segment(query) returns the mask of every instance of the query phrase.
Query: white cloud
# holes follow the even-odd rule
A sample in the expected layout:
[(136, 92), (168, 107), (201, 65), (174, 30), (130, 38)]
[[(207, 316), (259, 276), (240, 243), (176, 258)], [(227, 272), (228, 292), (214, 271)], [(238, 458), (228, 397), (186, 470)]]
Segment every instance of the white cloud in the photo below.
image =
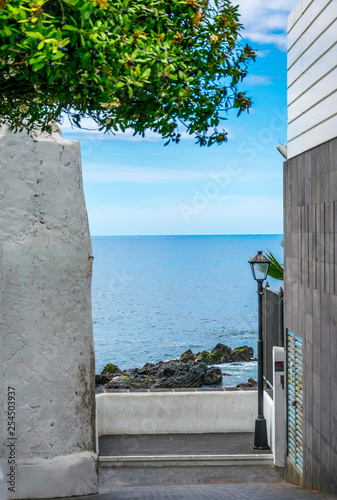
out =
[(297, 0), (274, 0), (270, 1), (262, 0), (239, 0), (240, 11), (241, 15), (241, 21), (245, 28), (243, 36), (249, 39), (253, 42), (264, 44), (273, 44), (282, 50), (286, 50), (286, 35), (287, 17), (299, 1)]
[(249, 74), (245, 79), (245, 84), (246, 84), (250, 86), (257, 85), (271, 85), (272, 83), (271, 77), (266, 75), (259, 75)]
[[(93, 208), (88, 211), (92, 235), (117, 234), (125, 235), (170, 234), (242, 234), (248, 233), (263, 234), (274, 234), (282, 232), (282, 197), (275, 197), (268, 195), (254, 195), (250, 196), (221, 196), (211, 200), (202, 208), (198, 209), (194, 208), (193, 214), (187, 219), (183, 217), (180, 204), (181, 199), (177, 198), (175, 203), (168, 204), (161, 202), (155, 208), (132, 204), (122, 206), (111, 204)], [(252, 224), (251, 218), (246, 216), (260, 210), (260, 206), (267, 206), (268, 210), (264, 211), (260, 219)]]
[[(91, 118), (84, 118), (81, 122), (81, 128), (76, 127), (72, 127), (67, 116), (64, 116), (64, 122), (60, 127), (63, 135), (66, 134), (78, 135), (77, 139), (81, 141), (83, 140), (88, 141), (95, 140), (93, 141), (110, 140), (114, 139), (117, 140), (137, 142), (142, 141), (153, 142), (164, 141), (161, 135), (151, 130), (145, 130), (145, 137), (139, 134), (135, 135), (133, 129), (127, 129), (124, 133), (120, 131), (113, 133), (106, 133), (98, 131), (98, 126)], [(181, 135), (181, 140), (195, 140), (194, 134), (191, 135), (182, 129), (178, 131)], [(227, 126), (225, 129), (228, 135), (228, 138), (233, 138), (234, 135)], [(223, 130), (220, 126), (219, 130)], [(209, 133), (212, 132), (210, 128)]]
[(196, 180), (201, 180), (210, 181), (211, 179), (209, 172), (199, 172), (191, 170), (177, 170), (165, 168), (145, 167), (140, 168), (121, 166), (106, 166), (107, 170), (102, 170), (102, 165), (87, 164), (84, 170), (83, 176), (84, 182), (125, 183), (169, 183), (186, 182)]

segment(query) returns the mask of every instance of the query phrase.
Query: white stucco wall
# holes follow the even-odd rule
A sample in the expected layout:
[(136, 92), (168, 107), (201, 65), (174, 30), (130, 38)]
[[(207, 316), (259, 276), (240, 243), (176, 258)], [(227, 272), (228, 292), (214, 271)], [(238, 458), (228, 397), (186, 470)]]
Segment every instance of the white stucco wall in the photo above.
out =
[(288, 158), (291, 158), (337, 136), (337, 0), (301, 0), (288, 18)]
[(257, 409), (257, 391), (220, 391), (184, 392), (108, 393), (98, 394), (96, 398), (98, 429), (98, 435), (121, 434), (153, 434), (186, 433), (244, 432), (254, 432)]
[[(1, 351), (0, 394), (4, 418), (0, 422), (1, 489), (0, 498), (34, 498), (78, 495), (97, 491), (97, 482), (95, 442), (94, 360), (91, 311), (91, 244), (82, 184), (80, 147), (77, 142), (65, 140), (60, 134), (33, 136), (25, 132), (13, 135), (3, 125), (0, 129), (0, 344)], [(9, 436), (7, 412), (8, 387), (15, 388), (15, 436)], [(10, 449), (7, 445), (15, 439), (15, 459), (15, 491), (8, 491), (7, 476), (10, 466), (8, 460)]]

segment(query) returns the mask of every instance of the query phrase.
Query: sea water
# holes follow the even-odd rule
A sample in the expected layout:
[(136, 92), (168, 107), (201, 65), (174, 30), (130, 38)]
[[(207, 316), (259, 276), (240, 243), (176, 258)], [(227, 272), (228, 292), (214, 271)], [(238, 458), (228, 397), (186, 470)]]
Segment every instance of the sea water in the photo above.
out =
[[(271, 250), (283, 263), (283, 252), (280, 245), (281, 235), (228, 235), (222, 236), (107, 236), (93, 237), (94, 268), (92, 290), (93, 323), (96, 361), (96, 373), (100, 373), (106, 363), (114, 363), (122, 369), (142, 366), (146, 363), (179, 358), (188, 348), (195, 353), (205, 350), (209, 351), (220, 342), (232, 348), (247, 345), (253, 347), (255, 355), (257, 347), (257, 285), (252, 277), (248, 261), (259, 250)], [(223, 386), (235, 386), (251, 377), (257, 378), (257, 362), (243, 363), (228, 363), (220, 366), (225, 374)], [(269, 285), (278, 290), (283, 283), (269, 278)]]

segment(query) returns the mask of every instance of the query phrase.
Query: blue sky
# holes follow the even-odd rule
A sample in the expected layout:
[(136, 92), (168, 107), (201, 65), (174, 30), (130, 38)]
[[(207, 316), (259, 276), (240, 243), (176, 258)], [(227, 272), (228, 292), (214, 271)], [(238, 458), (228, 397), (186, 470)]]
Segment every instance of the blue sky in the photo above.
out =
[(120, 134), (114, 136), (68, 128), (66, 124), (62, 127), (64, 138), (80, 140), (81, 145), (84, 185), (91, 235), (263, 234), (279, 234), (283, 232), (282, 158), (276, 149), (277, 144), (286, 143), (286, 25), (287, 17), (296, 4), (298, 0), (239, 0), (245, 39), (259, 52), (258, 60), (250, 65), (250, 72), (242, 89), (248, 91), (254, 102), (251, 112), (237, 118), (234, 112), (223, 126), (229, 133), (228, 144), (201, 149), (192, 138), (186, 137), (177, 145), (162, 146), (165, 141), (148, 132), (145, 139), (132, 137), (132, 133)]

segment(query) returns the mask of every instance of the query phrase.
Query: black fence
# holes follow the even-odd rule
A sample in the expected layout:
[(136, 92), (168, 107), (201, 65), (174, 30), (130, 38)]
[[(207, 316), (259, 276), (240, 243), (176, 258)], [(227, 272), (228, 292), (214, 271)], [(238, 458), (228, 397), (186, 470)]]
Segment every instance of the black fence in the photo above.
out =
[(284, 302), (284, 295), (282, 287), (277, 291), (270, 288), (268, 282), (264, 288), (264, 293), (262, 299), (262, 321), (263, 329), (264, 351), (264, 376), (267, 382), (272, 386), (273, 382), (273, 346), (284, 346), (283, 320)]

